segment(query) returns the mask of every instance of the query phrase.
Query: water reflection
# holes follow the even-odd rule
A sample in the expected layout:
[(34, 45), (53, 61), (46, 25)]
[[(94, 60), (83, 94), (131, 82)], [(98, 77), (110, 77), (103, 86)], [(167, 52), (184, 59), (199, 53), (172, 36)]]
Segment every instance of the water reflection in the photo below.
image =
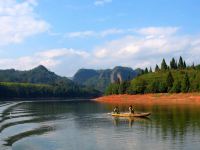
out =
[(142, 123), (149, 121), (151, 121), (151, 119), (147, 117), (137, 117), (139, 118), (135, 117), (124, 117), (126, 118), (118, 117), (113, 117), (113, 124), (116, 126), (123, 125), (127, 125), (127, 123), (129, 127), (132, 127), (135, 121), (136, 122), (141, 122), (139, 123), (144, 122)]
[[(26, 141), (27, 137), (31, 138), (33, 144), (35, 139), (30, 137), (34, 136), (36, 139), (46, 134), (44, 145), (44, 150), (49, 149), (48, 145), (50, 141), (54, 141), (54, 145), (58, 147), (66, 147), (66, 145), (76, 145), (76, 148), (81, 148), (81, 145), (86, 144), (85, 149), (103, 149), (102, 143), (106, 145), (108, 149), (118, 149), (145, 149), (150, 147), (155, 148), (158, 143), (161, 149), (163, 145), (168, 149), (180, 149), (185, 148), (190, 149), (200, 146), (199, 140), (200, 136), (200, 111), (199, 106), (191, 105), (185, 105), (161, 106), (155, 105), (151, 106), (139, 105), (135, 105), (136, 112), (150, 112), (153, 114), (148, 118), (123, 118), (113, 117), (108, 113), (112, 111), (114, 106), (87, 101), (88, 102), (35, 102), (13, 103), (4, 103), (0, 104), (1, 111), (0, 126), (0, 140), (3, 140), (5, 146), (13, 146), (13, 144), (17, 145), (21, 141)], [(136, 144), (130, 143), (128, 148), (127, 145), (113, 146), (110, 142), (115, 144), (130, 141), (134, 136)], [(127, 106), (120, 106), (120, 111), (127, 111)], [(141, 139), (145, 141), (141, 146), (137, 146), (141, 144), (138, 139)], [(22, 128), (17, 133), (16, 129), (18, 128)], [(86, 142), (85, 138), (93, 142)]]

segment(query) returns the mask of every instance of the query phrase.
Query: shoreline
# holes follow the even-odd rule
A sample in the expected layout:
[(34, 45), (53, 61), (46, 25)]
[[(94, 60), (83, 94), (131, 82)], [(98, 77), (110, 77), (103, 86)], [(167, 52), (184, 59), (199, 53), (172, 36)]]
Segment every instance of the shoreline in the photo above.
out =
[(166, 93), (159, 93), (155, 94), (129, 95), (125, 94), (123, 95), (112, 95), (100, 97), (95, 99), (95, 101), (99, 103), (116, 104), (120, 105), (127, 104), (135, 104), (154, 105), (200, 105), (200, 93), (180, 93), (176, 94)]

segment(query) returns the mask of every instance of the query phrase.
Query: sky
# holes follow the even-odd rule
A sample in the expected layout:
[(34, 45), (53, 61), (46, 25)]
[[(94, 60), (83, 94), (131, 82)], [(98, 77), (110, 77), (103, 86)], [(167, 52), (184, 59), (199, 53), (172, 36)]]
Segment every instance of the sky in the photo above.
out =
[(40, 65), (44, 65), (50, 70), (60, 75), (69, 77), (73, 76), (76, 71), (81, 68), (103, 69), (112, 68), (116, 66), (125, 66), (135, 68), (155, 67), (156, 64), (159, 64), (164, 57), (168, 63), (173, 56), (177, 59), (181, 56), (186, 60), (187, 64), (200, 63), (199, 55), (200, 53), (200, 0), (61, 0), (57, 1), (53, 0), (0, 0), (0, 69), (8, 69), (13, 68), (19, 70), (28, 70)]

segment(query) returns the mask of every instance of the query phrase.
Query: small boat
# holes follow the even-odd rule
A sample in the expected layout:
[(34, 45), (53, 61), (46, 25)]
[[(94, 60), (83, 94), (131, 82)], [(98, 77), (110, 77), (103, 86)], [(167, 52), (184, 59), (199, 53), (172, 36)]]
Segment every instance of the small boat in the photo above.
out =
[(146, 117), (150, 115), (152, 113), (148, 112), (146, 113), (133, 113), (135, 114), (127, 113), (122, 113), (118, 114), (114, 113), (111, 113), (112, 116), (119, 117)]

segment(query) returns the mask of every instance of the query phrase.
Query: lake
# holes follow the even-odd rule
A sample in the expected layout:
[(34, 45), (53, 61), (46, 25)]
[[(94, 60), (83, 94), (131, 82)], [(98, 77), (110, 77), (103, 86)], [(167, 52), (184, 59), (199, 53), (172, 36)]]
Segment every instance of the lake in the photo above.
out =
[[(151, 116), (147, 118), (114, 118), (110, 116), (109, 112), (111, 112), (114, 106), (106, 104), (102, 104), (87, 100), (89, 101), (63, 101), (57, 102), (53, 101), (45, 102), (0, 102), (0, 149), (3, 150), (66, 150), (101, 150), (105, 149), (114, 150), (141, 150), (146, 149), (150, 150), (161, 149), (191, 149), (199, 149), (200, 145), (200, 107), (195, 105), (181, 105), (165, 106), (151, 105), (153, 106), (139, 105), (134, 106), (137, 112), (152, 112)], [(126, 111), (128, 107), (124, 105), (119, 107), (121, 111)]]

